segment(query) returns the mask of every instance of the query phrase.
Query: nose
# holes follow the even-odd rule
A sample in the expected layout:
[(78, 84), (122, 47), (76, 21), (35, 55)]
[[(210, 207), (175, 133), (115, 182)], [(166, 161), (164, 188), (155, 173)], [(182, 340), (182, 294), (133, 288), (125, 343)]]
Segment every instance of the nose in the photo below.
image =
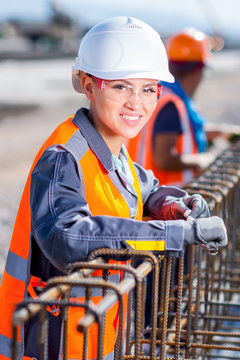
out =
[(142, 105), (142, 101), (141, 97), (138, 92), (134, 91), (136, 92), (132, 92), (130, 96), (126, 102), (127, 106), (132, 108), (137, 109), (141, 107)]

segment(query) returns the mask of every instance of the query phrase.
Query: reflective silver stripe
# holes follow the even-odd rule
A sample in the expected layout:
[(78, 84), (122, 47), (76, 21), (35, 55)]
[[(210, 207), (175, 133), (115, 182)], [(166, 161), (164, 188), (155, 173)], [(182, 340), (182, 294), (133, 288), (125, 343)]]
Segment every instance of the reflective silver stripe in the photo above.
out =
[(105, 360), (113, 360), (114, 358), (114, 352), (112, 352), (107, 355), (102, 358)]
[[(0, 334), (0, 355), (2, 355), (6, 357), (12, 358), (12, 339), (9, 338), (5, 336)], [(18, 348), (18, 353), (20, 350), (20, 344), (19, 342), (17, 346)]]
[(63, 148), (70, 152), (75, 158), (78, 163), (89, 149), (89, 146), (86, 140), (79, 131), (76, 131), (70, 138), (64, 146), (63, 144)]
[(5, 268), (5, 270), (7, 273), (15, 278), (24, 282), (26, 281), (26, 277), (27, 271), (28, 261), (22, 257), (16, 254), (9, 250)]

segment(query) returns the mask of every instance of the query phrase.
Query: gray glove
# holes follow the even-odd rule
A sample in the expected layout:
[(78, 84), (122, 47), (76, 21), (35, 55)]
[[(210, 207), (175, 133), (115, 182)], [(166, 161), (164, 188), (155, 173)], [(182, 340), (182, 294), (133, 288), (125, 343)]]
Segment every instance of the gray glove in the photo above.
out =
[(191, 196), (185, 196), (173, 202), (172, 203), (170, 209), (171, 214), (173, 219), (186, 219), (189, 215), (193, 218), (205, 217), (203, 218), (205, 218), (210, 216), (210, 212), (207, 203), (200, 194), (195, 194)]
[(199, 244), (208, 250), (210, 253), (215, 254), (218, 252), (218, 249), (227, 245), (227, 233), (226, 228), (222, 219), (216, 216), (213, 216), (208, 218), (202, 218), (194, 219), (190, 216), (190, 220), (184, 221), (184, 241), (185, 245)]

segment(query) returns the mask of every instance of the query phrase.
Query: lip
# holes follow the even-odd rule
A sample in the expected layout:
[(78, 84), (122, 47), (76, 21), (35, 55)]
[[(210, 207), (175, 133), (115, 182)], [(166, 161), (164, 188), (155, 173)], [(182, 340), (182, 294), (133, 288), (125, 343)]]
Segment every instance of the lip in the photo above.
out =
[(135, 126), (141, 121), (142, 115), (138, 114), (126, 114), (121, 113), (120, 116), (125, 123), (130, 126)]

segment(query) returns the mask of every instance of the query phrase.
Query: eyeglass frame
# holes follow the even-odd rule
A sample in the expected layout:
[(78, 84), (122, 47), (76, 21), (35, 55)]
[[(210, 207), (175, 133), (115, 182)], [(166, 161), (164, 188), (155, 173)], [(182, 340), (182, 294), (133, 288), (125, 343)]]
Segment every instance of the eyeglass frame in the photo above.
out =
[[(101, 91), (103, 91), (106, 87), (107, 82), (110, 81), (117, 81), (117, 80), (121, 81), (124, 79), (108, 80), (99, 78), (93, 75), (88, 75), (91, 76)], [(157, 83), (157, 94), (156, 101), (158, 100), (161, 95), (163, 90), (163, 86), (161, 84)], [(126, 83), (126, 87), (129, 89), (131, 89), (134, 87)], [(131, 98), (133, 94), (129, 97), (129, 99)], [(136, 91), (135, 93), (137, 93)], [(142, 97), (141, 98), (142, 100)]]

